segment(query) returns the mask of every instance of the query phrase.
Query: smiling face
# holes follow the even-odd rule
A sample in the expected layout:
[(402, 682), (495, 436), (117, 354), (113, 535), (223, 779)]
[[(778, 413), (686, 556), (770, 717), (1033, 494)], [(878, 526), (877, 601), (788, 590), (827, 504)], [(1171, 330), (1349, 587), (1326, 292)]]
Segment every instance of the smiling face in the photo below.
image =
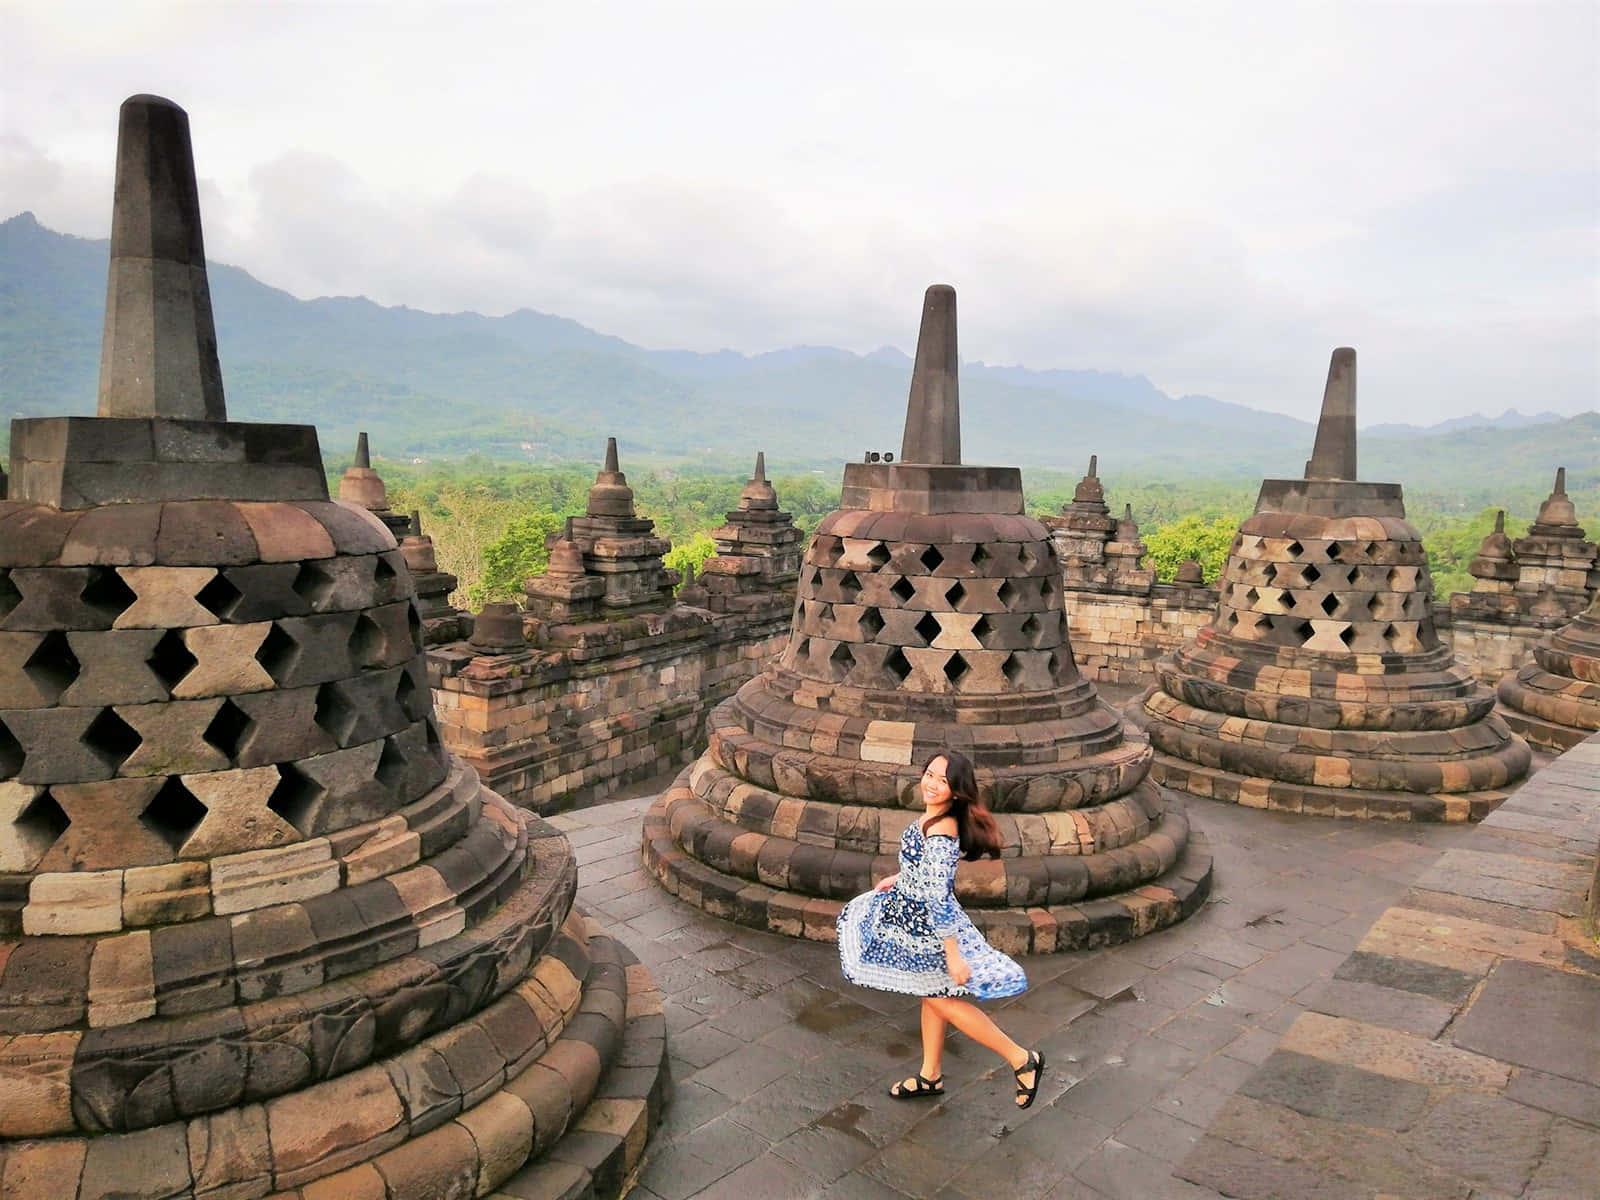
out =
[(950, 806), (952, 795), (951, 790), (946, 778), (947, 760), (944, 756), (938, 756), (928, 763), (921, 778), (920, 784), (925, 810), (931, 812), (940, 811)]

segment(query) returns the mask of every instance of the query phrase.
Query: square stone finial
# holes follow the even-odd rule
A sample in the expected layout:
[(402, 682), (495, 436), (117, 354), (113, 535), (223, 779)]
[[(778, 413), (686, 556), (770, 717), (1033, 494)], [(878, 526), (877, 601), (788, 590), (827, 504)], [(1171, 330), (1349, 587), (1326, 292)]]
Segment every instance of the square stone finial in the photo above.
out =
[(100, 417), (227, 420), (205, 261), (197, 187), (187, 113), (171, 101), (152, 95), (135, 95), (121, 105), (108, 280), (98, 400)]
[(926, 291), (914, 365), (900, 461), (917, 464), (952, 465), (961, 463), (960, 444), (959, 377), (955, 290), (948, 285), (935, 284)]
[(1332, 352), (1312, 458), (1306, 463), (1305, 476), (1307, 480), (1334, 480), (1353, 481), (1357, 479), (1356, 385), (1356, 350), (1341, 346)]

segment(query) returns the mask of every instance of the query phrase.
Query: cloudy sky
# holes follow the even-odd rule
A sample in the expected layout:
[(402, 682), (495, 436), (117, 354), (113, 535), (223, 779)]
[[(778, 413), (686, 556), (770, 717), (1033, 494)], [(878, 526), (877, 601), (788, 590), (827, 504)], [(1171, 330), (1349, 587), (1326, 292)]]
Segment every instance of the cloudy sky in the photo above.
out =
[(1587, 411), (1600, 400), (1600, 3), (1192, 4), (698, 0), (449, 4), (117, 3), (0, 0), (0, 218), (29, 208), (50, 228), (106, 236), (117, 104), (135, 91), (164, 94), (190, 111), (210, 254), (302, 297), (346, 293), (436, 311), (539, 308), (648, 346), (757, 351), (804, 343), (911, 349), (924, 285), (949, 281), (959, 289), (966, 359), (1143, 373), (1172, 394), (1195, 392), (1303, 417), (1314, 414), (1331, 346), (1360, 349), (1362, 421), (1432, 421), (1473, 411)]

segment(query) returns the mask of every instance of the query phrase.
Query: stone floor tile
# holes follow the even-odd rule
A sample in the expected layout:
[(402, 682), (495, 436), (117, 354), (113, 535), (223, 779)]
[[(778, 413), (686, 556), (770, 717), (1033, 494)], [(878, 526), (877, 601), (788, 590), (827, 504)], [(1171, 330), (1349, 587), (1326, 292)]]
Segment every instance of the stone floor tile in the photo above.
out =
[[(1495, 1096), (1463, 1092), (1446, 1095), (1415, 1127), (1410, 1142), (1418, 1155), (1477, 1185), (1485, 1185), (1514, 1195), (1519, 1194), (1528, 1183), (1544, 1151), (1546, 1136), (1554, 1120), (1550, 1115)], [(1600, 1184), (1599, 1175), (1592, 1177), (1595, 1184)]]
[(752, 1134), (751, 1130), (736, 1121), (737, 1106), (732, 1110), (703, 1124), (676, 1139), (674, 1146), (713, 1166), (721, 1168), (725, 1172), (749, 1161), (768, 1148), (768, 1144)]
[(715, 1090), (736, 1101), (749, 1096), (779, 1079), (800, 1064), (798, 1059), (770, 1047), (754, 1045), (744, 1047), (725, 1056), (695, 1074), (690, 1081)]
[(1282, 1105), (1309, 1116), (1383, 1129), (1408, 1129), (1430, 1102), (1428, 1089), (1420, 1085), (1278, 1049), (1240, 1090), (1240, 1094), (1268, 1103)]
[(824, 1184), (829, 1184), (860, 1166), (879, 1152), (879, 1146), (846, 1122), (824, 1125), (814, 1122), (797, 1130), (772, 1146), (773, 1153), (799, 1167)]
[[(729, 1169), (708, 1163), (675, 1144), (661, 1146), (654, 1137), (649, 1144), (645, 1161), (639, 1175), (639, 1186), (665, 1200), (684, 1200), (702, 1193), (705, 1188), (727, 1173)], [(629, 1197), (639, 1193), (630, 1190)]]
[(1130, 1146), (1169, 1164), (1180, 1162), (1194, 1147), (1203, 1133), (1199, 1128), (1156, 1109), (1147, 1109), (1134, 1115), (1117, 1128), (1114, 1136), (1118, 1142)]
[(699, 1195), (706, 1200), (809, 1200), (819, 1195), (824, 1185), (815, 1177), (794, 1164), (769, 1151), (724, 1176)]

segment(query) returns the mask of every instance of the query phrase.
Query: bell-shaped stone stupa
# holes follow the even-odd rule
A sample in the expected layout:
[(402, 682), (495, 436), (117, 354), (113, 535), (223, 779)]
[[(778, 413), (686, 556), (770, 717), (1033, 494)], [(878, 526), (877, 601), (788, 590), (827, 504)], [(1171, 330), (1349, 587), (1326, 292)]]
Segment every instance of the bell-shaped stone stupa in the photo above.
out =
[(646, 815), (643, 856), (671, 892), (718, 915), (787, 934), (831, 940), (840, 903), (893, 870), (900, 835), (921, 808), (915, 783), (925, 760), (947, 747), (970, 755), (1006, 838), (1003, 858), (961, 864), (955, 889), (978, 927), (1005, 950), (1047, 952), (1123, 941), (1184, 918), (1202, 902), (1209, 886), (1211, 855), (1177, 799), (1147, 779), (1150, 749), (1125, 739), (1121, 721), (1076, 669), (1062, 611), (1060, 566), (1048, 529), (1025, 514), (1018, 470), (961, 464), (954, 291), (937, 285), (926, 294), (900, 461), (847, 464), (840, 509), (824, 518), (803, 557), (791, 638), (777, 661), (711, 714), (708, 748)]
[(1219, 583), (1220, 600), (1214, 620), (1183, 648), (1156, 663), (1157, 683), (1129, 708), (1158, 751), (1154, 775), (1175, 788), (1247, 805), (1330, 815), (1408, 820), (1481, 819), (1528, 770), (1529, 749), (1493, 711), (1493, 697), (1437, 638), (1431, 611), (1431, 585), (1420, 535), (1406, 520), (1399, 484), (1356, 482), (1356, 358), (1348, 348), (1334, 350), (1315, 447), (1302, 480), (1264, 480), (1254, 514), (1242, 524)]
[[(122, 105), (99, 415), (13, 421), (11, 495), (0, 503), (0, 1184), (6, 1197), (171, 1197), (527, 1195), (542, 1170), (614, 1196), (637, 1158), (655, 1106), (665, 1038), (657, 992), (623, 949), (572, 910), (576, 871), (568, 841), (540, 819), (511, 807), (442, 747), (435, 723), (411, 576), (389, 529), (360, 503), (330, 501), (314, 428), (228, 421), (212, 323), (187, 115), (166, 99), (137, 95)], [(604, 1065), (622, 1054), (646, 1071), (605, 1101), (590, 1107)]]
[(1503, 713), (1510, 727), (1535, 745), (1562, 752), (1600, 731), (1600, 595), (1589, 608), (1534, 647), (1533, 662), (1501, 680), (1497, 690)]

